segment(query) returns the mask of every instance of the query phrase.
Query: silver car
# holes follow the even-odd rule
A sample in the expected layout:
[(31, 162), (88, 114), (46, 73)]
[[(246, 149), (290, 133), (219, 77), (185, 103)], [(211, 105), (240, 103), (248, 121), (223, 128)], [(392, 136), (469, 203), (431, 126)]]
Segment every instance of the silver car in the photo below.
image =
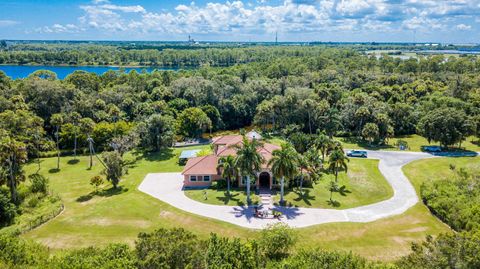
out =
[(368, 154), (367, 151), (359, 150), (350, 150), (349, 152), (348, 150), (346, 155), (350, 157), (358, 157), (367, 158)]

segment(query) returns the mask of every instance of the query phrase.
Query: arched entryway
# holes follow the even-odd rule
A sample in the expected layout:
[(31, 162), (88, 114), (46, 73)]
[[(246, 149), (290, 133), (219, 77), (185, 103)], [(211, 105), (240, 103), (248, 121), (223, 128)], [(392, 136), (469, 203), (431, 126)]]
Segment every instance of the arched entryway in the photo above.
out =
[(270, 188), (270, 174), (267, 172), (261, 172), (259, 176), (259, 187), (262, 188)]

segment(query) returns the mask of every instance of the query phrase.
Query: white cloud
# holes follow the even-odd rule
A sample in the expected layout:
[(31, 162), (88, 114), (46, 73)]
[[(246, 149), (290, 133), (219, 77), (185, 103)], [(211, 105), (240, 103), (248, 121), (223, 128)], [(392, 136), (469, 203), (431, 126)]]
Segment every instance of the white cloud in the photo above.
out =
[(464, 24), (465, 19), (473, 18), (473, 14), (480, 13), (480, 0), (445, 0), (441, 1), (427, 0), (286, 0), (279, 4), (273, 4), (269, 1), (259, 0), (246, 4), (239, 0), (220, 2), (209, 2), (199, 6), (193, 2), (188, 5), (180, 4), (168, 11), (155, 12), (144, 8), (140, 5), (118, 5), (106, 0), (93, 0), (91, 4), (79, 6), (85, 12), (78, 20), (78, 24), (69, 26), (60, 24), (41, 28), (45, 30), (60, 33), (64, 32), (83, 31), (90, 29), (112, 33), (118, 32), (133, 33), (215, 34), (266, 34), (275, 32), (294, 33), (306, 33), (347, 31), (373, 31), (378, 32), (404, 30), (411, 30), (432, 31), (447, 30), (455, 27), (460, 30), (468, 30), (472, 26)]
[(0, 20), (0, 27), (6, 27), (16, 25), (20, 23), (18, 21), (10, 20)]
[(461, 30), (470, 30), (472, 28), (471, 25), (462, 24), (458, 24), (457, 26), (456, 24), (456, 29)]
[(44, 33), (76, 33), (86, 30), (74, 24), (68, 24), (64, 25), (60, 24), (55, 24), (51, 26), (47, 26), (35, 29), (35, 32)]

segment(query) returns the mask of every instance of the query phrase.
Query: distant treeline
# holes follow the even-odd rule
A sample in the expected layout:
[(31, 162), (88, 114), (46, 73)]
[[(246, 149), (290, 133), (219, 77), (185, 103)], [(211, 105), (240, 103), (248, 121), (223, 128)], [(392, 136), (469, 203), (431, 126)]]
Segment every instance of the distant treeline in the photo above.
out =
[(49, 65), (138, 65), (143, 66), (196, 67), (205, 65), (210, 66), (219, 66), (223, 67), (252, 62), (265, 62), (285, 57), (313, 57), (320, 56), (324, 53), (326, 48), (335, 48), (346, 53), (362, 53), (369, 50), (395, 50), (412, 51), (450, 49), (471, 50), (480, 49), (472, 46), (464, 47), (452, 45), (442, 46), (432, 46), (409, 44), (382, 43), (378, 44), (372, 43), (349, 44), (341, 43), (306, 43), (302, 45), (283, 43), (277, 46), (273, 43), (204, 43), (196, 44), (184, 42), (161, 43), (149, 42), (131, 42), (75, 43), (55, 42), (46, 44), (29, 42), (7, 42), (3, 41), (0, 45), (0, 64), (13, 64), (24, 65), (28, 64)]

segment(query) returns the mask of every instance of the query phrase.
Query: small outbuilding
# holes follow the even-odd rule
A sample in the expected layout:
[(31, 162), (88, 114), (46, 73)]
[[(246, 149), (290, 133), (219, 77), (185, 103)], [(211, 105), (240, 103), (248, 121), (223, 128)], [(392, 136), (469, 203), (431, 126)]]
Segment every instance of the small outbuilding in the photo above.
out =
[(262, 137), (259, 133), (254, 130), (253, 130), (249, 132), (245, 135), (249, 138), (252, 139), (261, 140), (262, 138)]

